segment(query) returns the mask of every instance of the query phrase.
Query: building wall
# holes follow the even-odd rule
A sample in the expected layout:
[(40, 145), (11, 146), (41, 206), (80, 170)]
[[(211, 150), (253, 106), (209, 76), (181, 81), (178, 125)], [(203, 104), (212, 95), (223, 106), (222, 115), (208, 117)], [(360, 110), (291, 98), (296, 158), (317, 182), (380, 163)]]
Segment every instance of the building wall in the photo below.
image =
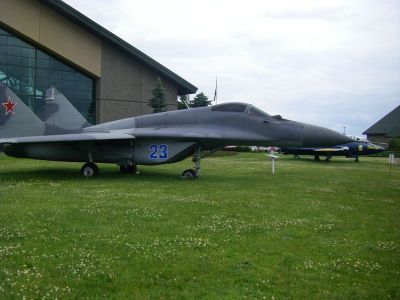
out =
[[(152, 109), (148, 105), (148, 99), (152, 96), (151, 92), (155, 86), (158, 74), (154, 72), (121, 50), (103, 41), (37, 0), (0, 0), (0, 22), (23, 37), (88, 74), (96, 79), (96, 123), (100, 123), (143, 114), (151, 113)], [(161, 78), (165, 89), (168, 102), (168, 110), (176, 109), (178, 88), (175, 84), (165, 78)]]
[(384, 146), (385, 149), (387, 149), (387, 147), (391, 139), (382, 134), (375, 134), (373, 135), (367, 135), (367, 138), (370, 142), (379, 144)]
[[(97, 83), (97, 122), (101, 123), (123, 118), (131, 117), (152, 112), (151, 108), (148, 105), (148, 100), (152, 95), (151, 91), (154, 89), (158, 75), (138, 62), (130, 56), (107, 43), (102, 43), (102, 71), (101, 76)], [(168, 101), (168, 110), (176, 109), (176, 103), (178, 87), (169, 81), (162, 78), (163, 83)]]
[(63, 93), (81, 114), (91, 123), (95, 122), (95, 109), (94, 86), (95, 80), (91, 77), (61, 60), (51, 55), (34, 44), (21, 38), (21, 36), (5, 28), (0, 23), (0, 81), (12, 89), (15, 94), (22, 101), (36, 114), (43, 119), (46, 106), (45, 96), (48, 88), (53, 86)]
[(51, 9), (36, 0), (0, 0), (0, 22), (16, 31), (26, 38), (33, 41), (54, 54), (63, 58), (76, 66), (97, 77), (101, 75), (101, 41), (96, 37)]
[[(152, 71), (147, 68), (143, 68), (142, 87), (142, 114), (152, 113), (152, 110), (150, 106), (148, 106), (148, 100), (153, 96), (152, 91), (155, 87), (158, 75)], [(177, 108), (178, 87), (166, 79), (161, 77), (162, 83), (165, 90), (167, 101), (167, 110), (176, 110)]]

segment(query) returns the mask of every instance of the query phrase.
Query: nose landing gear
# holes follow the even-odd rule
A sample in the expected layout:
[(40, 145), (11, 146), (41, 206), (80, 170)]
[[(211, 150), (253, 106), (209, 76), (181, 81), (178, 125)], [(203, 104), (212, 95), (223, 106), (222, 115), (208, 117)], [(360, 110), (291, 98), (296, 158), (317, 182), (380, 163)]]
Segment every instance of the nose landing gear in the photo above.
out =
[(182, 179), (194, 179), (198, 177), (199, 177), (201, 171), (201, 167), (200, 163), (201, 159), (201, 148), (202, 147), (198, 146), (195, 148), (195, 152), (193, 160), (195, 163), (195, 169), (187, 169), (184, 171), (183, 172), (181, 176)]

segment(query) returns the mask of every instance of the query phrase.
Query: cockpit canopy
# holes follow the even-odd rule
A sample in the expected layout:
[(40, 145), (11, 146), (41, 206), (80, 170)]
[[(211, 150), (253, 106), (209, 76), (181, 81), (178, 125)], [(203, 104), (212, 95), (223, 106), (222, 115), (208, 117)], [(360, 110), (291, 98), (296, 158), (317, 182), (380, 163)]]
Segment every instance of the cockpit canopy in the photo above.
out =
[(235, 112), (245, 112), (249, 104), (243, 103), (221, 103), (223, 104), (219, 104), (211, 106), (211, 111), (216, 111)]
[(271, 116), (260, 109), (252, 105), (249, 105), (249, 107), (248, 112), (250, 116), (258, 117), (260, 118), (269, 119)]
[(358, 142), (370, 143), (371, 142), (367, 139), (363, 137), (350, 135), (349, 137), (355, 141)]
[(232, 102), (234, 103), (224, 103), (211, 106), (211, 111), (230, 112), (248, 113), (250, 116), (262, 118), (266, 119), (271, 118), (271, 116), (260, 109), (250, 104), (237, 102)]

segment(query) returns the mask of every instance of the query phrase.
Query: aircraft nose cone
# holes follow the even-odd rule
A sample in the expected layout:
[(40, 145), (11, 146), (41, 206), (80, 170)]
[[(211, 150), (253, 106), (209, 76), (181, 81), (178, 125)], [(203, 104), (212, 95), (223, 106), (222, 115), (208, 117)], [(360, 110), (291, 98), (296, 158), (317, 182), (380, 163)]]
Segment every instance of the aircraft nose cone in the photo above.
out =
[(385, 151), (385, 148), (381, 146), (377, 146), (377, 150), (381, 152)]
[(314, 125), (310, 125), (306, 124), (303, 130), (303, 147), (324, 147), (345, 144), (353, 141), (352, 139), (344, 135), (332, 130)]
[(384, 151), (385, 149), (381, 146), (371, 143), (370, 142), (367, 146), (367, 150), (371, 152), (372, 153), (379, 153)]

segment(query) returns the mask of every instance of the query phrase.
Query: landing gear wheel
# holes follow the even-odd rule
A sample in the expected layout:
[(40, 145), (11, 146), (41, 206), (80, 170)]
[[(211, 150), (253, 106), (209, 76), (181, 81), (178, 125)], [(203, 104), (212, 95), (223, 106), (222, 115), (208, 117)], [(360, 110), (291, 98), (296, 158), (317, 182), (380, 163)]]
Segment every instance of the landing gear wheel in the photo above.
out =
[(81, 169), (81, 174), (86, 177), (91, 177), (98, 176), (99, 174), (99, 170), (98, 166), (94, 163), (90, 162), (88, 162), (84, 164)]
[(137, 172), (137, 166), (135, 165), (128, 165), (127, 168), (127, 173), (132, 174), (136, 174)]
[(201, 148), (200, 146), (196, 146), (194, 150), (195, 150), (194, 157), (193, 161), (195, 162), (195, 169), (188, 169), (184, 171), (183, 172), (181, 176), (182, 179), (194, 179), (199, 177), (201, 170), (200, 162), (201, 158)]
[(137, 166), (135, 165), (121, 165), (120, 168), (120, 172), (123, 173), (132, 174), (136, 174), (137, 170)]
[(184, 171), (183, 172), (181, 176), (182, 179), (193, 179), (197, 178), (197, 175), (195, 170), (192, 169), (188, 169)]

